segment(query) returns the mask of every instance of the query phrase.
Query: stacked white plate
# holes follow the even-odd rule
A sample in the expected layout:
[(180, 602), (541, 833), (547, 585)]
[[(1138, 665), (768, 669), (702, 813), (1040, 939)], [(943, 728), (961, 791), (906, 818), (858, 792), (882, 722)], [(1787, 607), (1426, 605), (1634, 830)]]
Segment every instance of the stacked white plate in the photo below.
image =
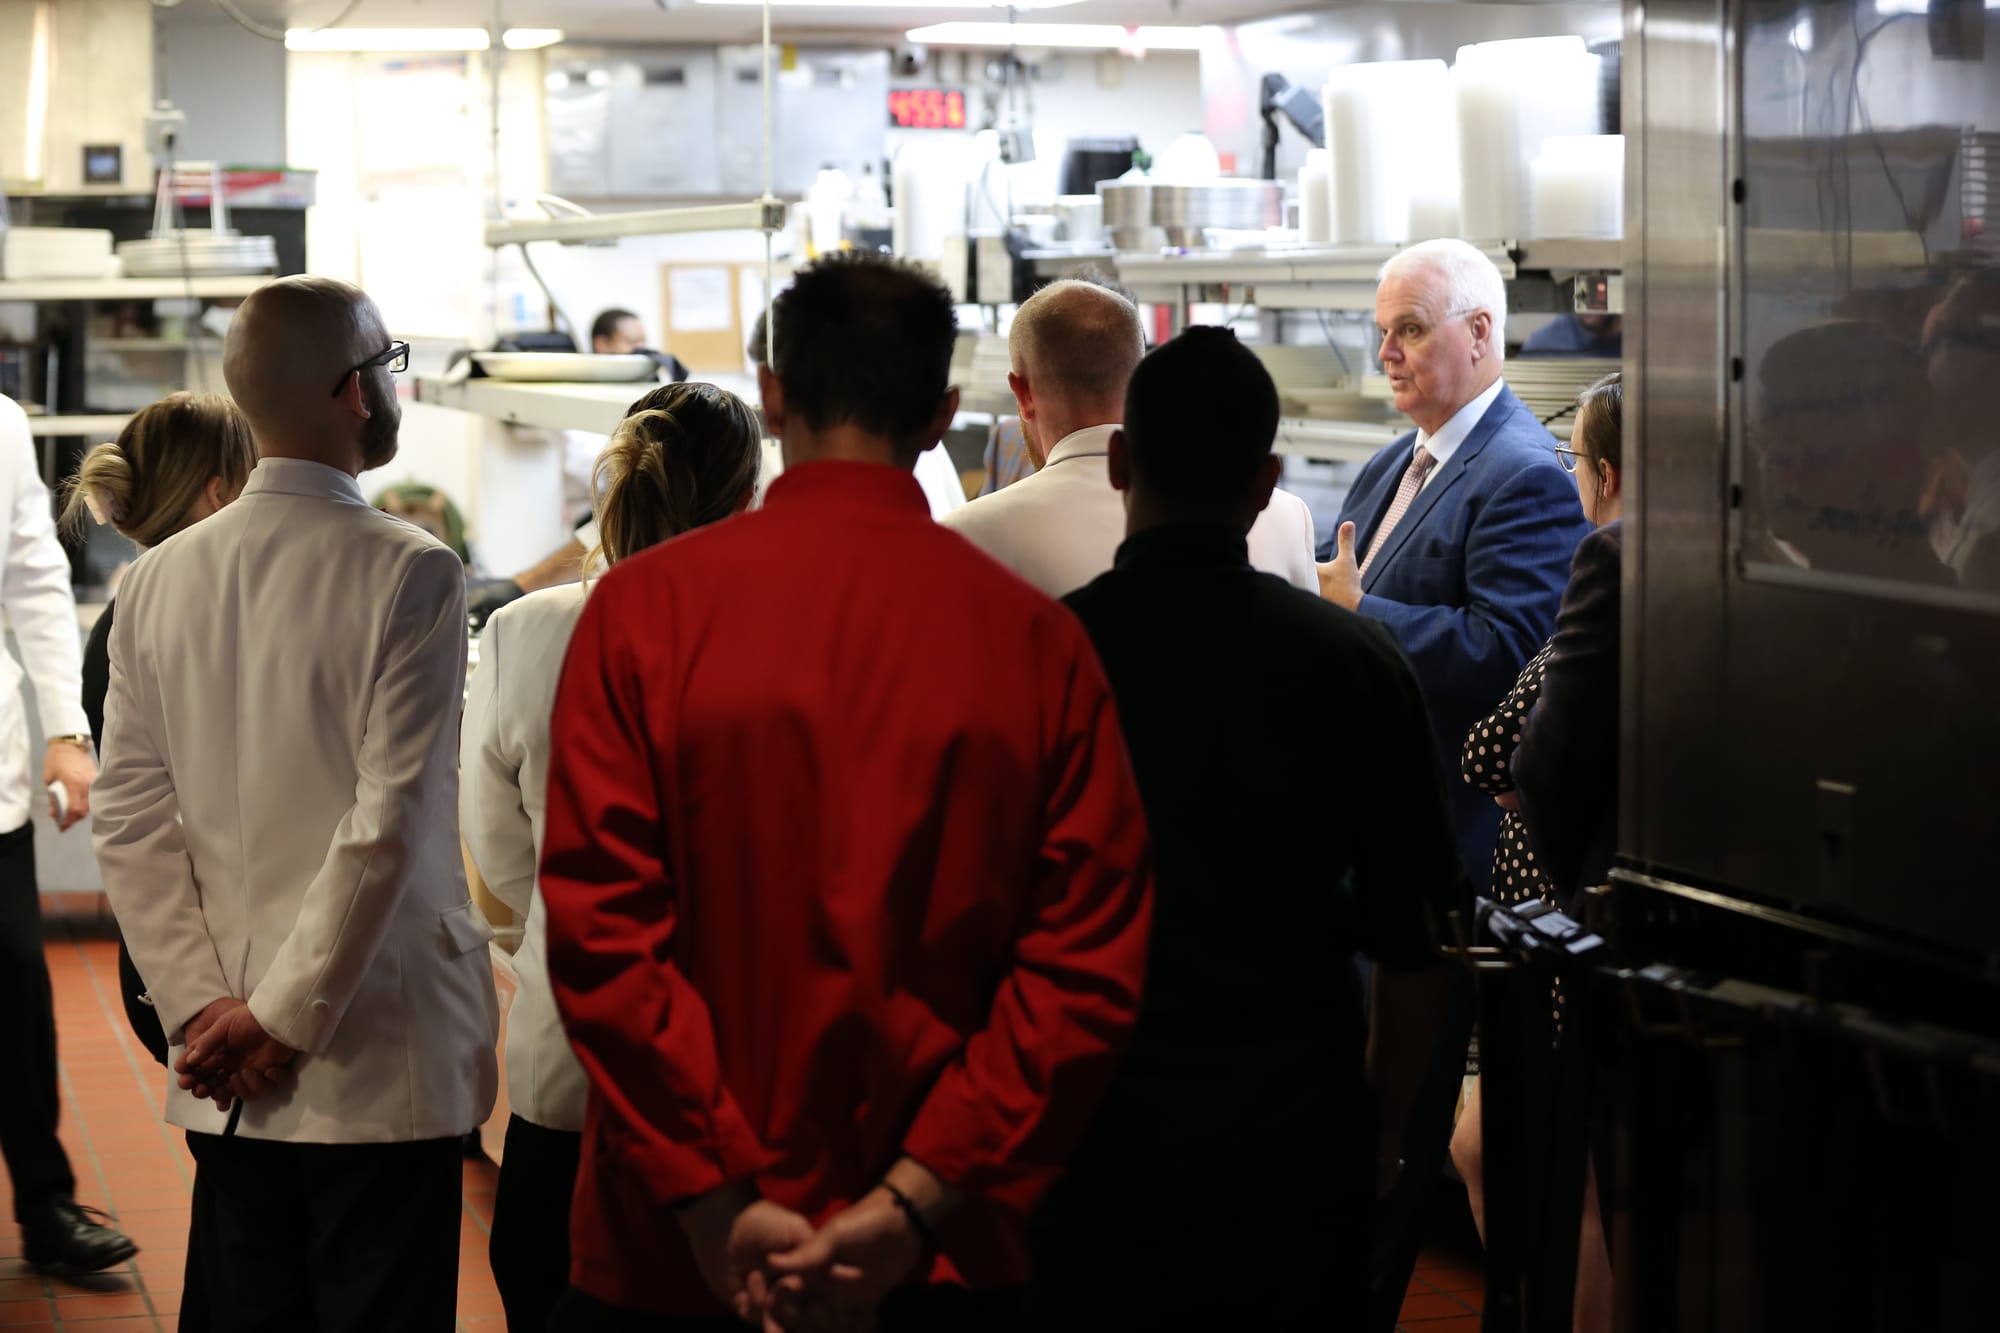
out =
[(242, 236), (232, 231), (219, 233), (204, 229), (188, 229), (181, 233), (154, 233), (150, 239), (122, 242), (116, 248), (126, 274), (133, 277), (223, 276), (272, 272), (278, 267), (274, 238), (267, 236)]
[(0, 275), (10, 280), (72, 278), (93, 279), (106, 277), (114, 271), (112, 232), (92, 229), (28, 226), (14, 226), (0, 229)]
[(976, 396), (983, 401), (989, 399), (1011, 400), (1008, 380), (1011, 364), (1008, 337), (982, 333), (976, 342), (968, 372), (960, 382), (961, 393), (968, 396)]
[(1509, 386), (1537, 418), (1550, 418), (1548, 428), (1566, 441), (1574, 423), (1573, 407), (1578, 394), (1605, 375), (1620, 369), (1622, 363), (1617, 359), (1578, 357), (1516, 357), (1505, 361), (1504, 376)]

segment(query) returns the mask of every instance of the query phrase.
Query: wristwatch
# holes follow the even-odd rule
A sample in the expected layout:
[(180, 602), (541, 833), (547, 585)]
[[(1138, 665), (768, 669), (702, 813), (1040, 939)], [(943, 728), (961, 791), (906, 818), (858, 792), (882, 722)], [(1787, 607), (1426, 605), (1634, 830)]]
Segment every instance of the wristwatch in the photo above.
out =
[(91, 736), (87, 734), (68, 734), (47, 737), (47, 745), (65, 744), (74, 745), (87, 751), (93, 748), (93, 741)]

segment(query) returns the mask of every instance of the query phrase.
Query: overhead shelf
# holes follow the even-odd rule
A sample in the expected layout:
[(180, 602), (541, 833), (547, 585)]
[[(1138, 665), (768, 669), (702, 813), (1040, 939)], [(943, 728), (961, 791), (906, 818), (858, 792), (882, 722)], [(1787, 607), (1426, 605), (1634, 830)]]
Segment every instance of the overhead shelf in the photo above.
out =
[(0, 302), (13, 301), (35, 302), (245, 297), (274, 279), (270, 274), (220, 277), (166, 278), (35, 279), (0, 280)]
[(115, 436), (132, 417), (128, 414), (57, 414), (28, 416), (31, 438), (82, 437), (102, 435)]
[[(1283, 244), (1257, 250), (1125, 252), (1045, 249), (1027, 252), (1026, 258), (1038, 276), (1051, 279), (1083, 263), (1111, 272), (1143, 302), (1184, 305), (1199, 301), (1245, 302), (1266, 309), (1325, 310), (1372, 310), (1379, 269), (1403, 247), (1390, 245), (1315, 246)], [(1510, 307), (1523, 310), (1590, 310), (1621, 311), (1623, 242), (1614, 240), (1548, 240), (1490, 244), (1480, 247), (1510, 286)]]
[[(617, 427), (633, 402), (658, 385), (645, 381), (618, 383), (552, 383), (507, 381), (490, 378), (455, 379), (445, 376), (417, 376), (414, 380), (415, 401), (489, 417), (508, 424), (552, 430), (576, 430), (609, 436)], [(731, 391), (756, 408), (757, 385), (744, 375), (702, 374), (695, 377)]]

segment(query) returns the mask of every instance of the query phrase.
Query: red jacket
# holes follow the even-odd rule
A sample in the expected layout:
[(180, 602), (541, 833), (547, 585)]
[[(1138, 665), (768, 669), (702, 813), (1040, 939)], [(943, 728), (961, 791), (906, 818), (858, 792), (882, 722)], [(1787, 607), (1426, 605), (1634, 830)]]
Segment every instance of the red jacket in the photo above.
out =
[(572, 1226), (573, 1282), (613, 1306), (685, 1315), (720, 1311), (696, 1273), (671, 1205), (736, 1179), (753, 1178), (765, 1195), (819, 1221), (865, 1193), (900, 1154), (913, 1155), (967, 1195), (942, 1227), (932, 1279), (989, 1288), (1025, 1281), (1024, 1217), (1078, 1140), (1135, 1019), (1151, 908), (1143, 813), (1100, 665), (1074, 618), (933, 521), (910, 474), (862, 464), (817, 463), (791, 470), (772, 487), (766, 506), (620, 563), (592, 593), (571, 645), (557, 700), (542, 879), (553, 992), (592, 1083)]

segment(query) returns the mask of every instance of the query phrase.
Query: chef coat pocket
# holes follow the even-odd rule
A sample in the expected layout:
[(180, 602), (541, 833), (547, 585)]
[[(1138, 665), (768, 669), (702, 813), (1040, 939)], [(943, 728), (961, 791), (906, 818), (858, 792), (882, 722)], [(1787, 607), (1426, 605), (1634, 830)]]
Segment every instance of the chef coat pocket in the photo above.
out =
[(497, 933), (474, 902), (469, 901), (439, 914), (446, 939), (446, 954), (455, 957), (485, 947)]

